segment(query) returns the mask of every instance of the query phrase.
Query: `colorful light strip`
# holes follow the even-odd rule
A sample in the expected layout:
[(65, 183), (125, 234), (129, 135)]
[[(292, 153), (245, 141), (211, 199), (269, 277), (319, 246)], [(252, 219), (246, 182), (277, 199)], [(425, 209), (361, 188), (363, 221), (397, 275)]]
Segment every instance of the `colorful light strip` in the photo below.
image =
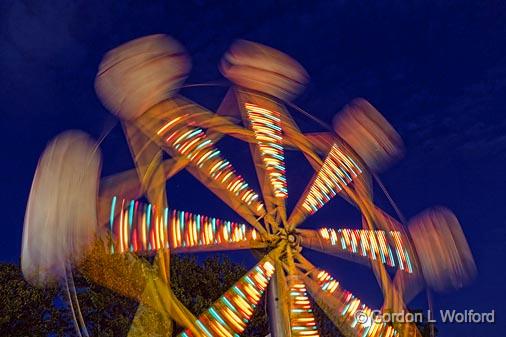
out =
[(173, 210), (169, 220), (172, 248), (189, 247), (246, 241), (257, 239), (257, 233), (255, 229), (247, 229), (245, 224), (241, 224), (234, 222), (228, 221), (206, 216), (194, 214), (187, 212)]
[[(364, 304), (350, 292), (339, 287), (338, 282), (333, 279), (326, 271), (320, 269), (316, 271), (318, 285), (323, 292), (333, 296), (332, 306), (331, 310), (327, 310), (341, 322), (343, 322), (355, 331), (355, 336), (368, 337), (390, 337), (397, 336), (398, 332), (391, 326), (379, 320), (375, 320), (373, 316), (373, 310), (368, 307)], [(327, 304), (318, 302), (321, 307)], [(356, 314), (359, 310), (361, 314)]]
[(167, 214), (168, 210), (160, 210), (155, 206), (138, 201), (122, 199), (119, 201), (117, 197), (113, 197), (111, 204), (111, 208), (109, 228), (111, 233), (112, 240), (110, 249), (111, 253), (138, 252), (143, 252), (156, 251), (160, 249), (169, 247), (167, 224)]
[[(163, 248), (171, 248), (175, 250), (179, 248), (202, 247), (244, 242), (257, 239), (257, 233), (255, 229), (250, 229), (244, 224), (223, 220), (198, 214), (168, 209), (158, 210), (155, 206), (134, 200), (122, 200), (118, 202), (118, 198), (114, 197), (111, 202), (110, 229), (112, 236), (111, 253), (136, 252), (153, 252)], [(115, 209), (119, 203), (119, 209)]]
[[(244, 331), (248, 324), (260, 299), (263, 294), (274, 271), (274, 266), (269, 257), (267, 257), (238, 281), (205, 312), (199, 317), (195, 324), (197, 329), (201, 336), (214, 337), (237, 337)], [(177, 336), (182, 337), (192, 337), (195, 335), (188, 329)]]
[(284, 150), (282, 144), (282, 132), (280, 114), (278, 111), (273, 111), (265, 109), (253, 104), (245, 103), (245, 107), (247, 111), (247, 115), (259, 147), (260, 153), (263, 161), (273, 189), (274, 195), (279, 198), (287, 198), (288, 195), (286, 177), (286, 172), (284, 160)]
[(317, 274), (317, 278), (322, 289), (323, 290), (332, 293), (336, 290), (339, 285), (339, 282), (333, 278), (330, 274), (323, 270), (322, 270)]
[(337, 144), (334, 144), (328, 154), (322, 166), (314, 179), (310, 188), (302, 204), (302, 208), (309, 215), (315, 213), (318, 209), (322, 207), (338, 193), (342, 191), (344, 187), (351, 183), (353, 179), (363, 172), (351, 157), (345, 154)]
[(307, 293), (305, 285), (297, 279), (290, 280), (290, 316), (291, 336), (295, 337), (300, 336), (307, 336), (318, 337), (319, 335), (312, 309)]
[(214, 143), (201, 128), (188, 126), (192, 124), (191, 114), (184, 114), (176, 117), (164, 124), (157, 132), (157, 133), (171, 149), (190, 161), (196, 167), (206, 174), (209, 179), (212, 179), (214, 184), (219, 184), (249, 206), (258, 213), (262, 214), (265, 212), (263, 204), (259, 199), (258, 194), (251, 189), (245, 181), (242, 176), (238, 175), (230, 162), (220, 156), (220, 151), (216, 148)]
[[(412, 274), (413, 271), (409, 254), (402, 241), (401, 234), (399, 231), (393, 231), (387, 232), (380, 230), (348, 229), (337, 229), (323, 228), (318, 231), (320, 237), (328, 243), (350, 253), (357, 254), (375, 260), (379, 259), (382, 263), (392, 267), (396, 266), (396, 259), (393, 253), (395, 251), (399, 268)], [(394, 247), (391, 246), (389, 242), (393, 242)]]

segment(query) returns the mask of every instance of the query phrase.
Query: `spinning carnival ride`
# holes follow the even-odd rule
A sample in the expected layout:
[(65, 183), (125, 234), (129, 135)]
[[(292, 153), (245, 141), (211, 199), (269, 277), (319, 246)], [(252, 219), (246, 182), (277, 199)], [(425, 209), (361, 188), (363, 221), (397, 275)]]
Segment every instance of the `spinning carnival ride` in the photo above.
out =
[[(139, 301), (140, 305), (129, 335), (144, 336), (143, 324), (151, 312), (159, 316), (149, 324), (164, 324), (165, 334), (172, 335), (172, 320), (185, 329), (179, 336), (239, 336), (245, 330), (263, 293), (267, 291), (272, 336), (319, 336), (318, 327), (313, 314), (311, 296), (344, 336), (399, 336), (418, 333), (412, 324), (388, 324), (375, 319), (373, 311), (347, 290), (326, 271), (315, 266), (302, 255), (304, 247), (371, 266), (384, 295), (383, 311), (406, 310), (406, 304), (425, 287), (439, 291), (464, 286), (475, 274), (474, 261), (457, 219), (450, 211), (439, 207), (429, 210), (411, 220), (407, 228), (374, 204), (371, 187), (376, 174), (402, 154), (402, 143), (399, 136), (375, 108), (363, 99), (355, 99), (335, 117), (332, 128), (320, 133), (302, 133), (288, 109), (308, 114), (289, 102), (307, 83), (307, 74), (297, 62), (280, 52), (265, 46), (245, 41), (235, 42), (220, 64), (220, 70), (233, 84), (215, 113), (176, 93), (190, 69), (187, 55), (178, 43), (165, 35), (153, 35), (129, 42), (109, 52), (102, 61), (96, 80), (96, 90), (104, 105), (120, 118), (136, 165), (135, 169), (100, 179), (100, 156), (97, 144), (86, 135), (78, 131), (64, 133), (50, 143), (39, 161), (28, 203), (23, 236), (22, 269), (27, 280), (36, 285), (63, 284), (70, 302), (78, 335), (88, 335), (73, 285), (72, 272), (73, 267), (98, 283)], [(170, 253), (211, 252), (253, 248), (265, 254), (256, 265), (199, 317), (193, 316), (172, 293), (169, 273)], [(167, 180), (184, 168), (242, 217), (244, 224), (168, 208), (165, 189)], [(298, 226), (337, 196), (344, 198), (362, 213), (362, 229), (340, 228), (303, 229)], [(225, 135), (249, 143), (262, 194), (253, 190), (219, 149), (219, 141)], [(288, 211), (285, 204), (289, 193), (285, 170), (298, 168), (285, 161), (284, 152), (301, 151), (315, 172), (293, 210)], [(155, 264), (151, 265), (136, 255), (155, 255)], [(169, 154), (170, 159), (163, 159), (162, 152)]]

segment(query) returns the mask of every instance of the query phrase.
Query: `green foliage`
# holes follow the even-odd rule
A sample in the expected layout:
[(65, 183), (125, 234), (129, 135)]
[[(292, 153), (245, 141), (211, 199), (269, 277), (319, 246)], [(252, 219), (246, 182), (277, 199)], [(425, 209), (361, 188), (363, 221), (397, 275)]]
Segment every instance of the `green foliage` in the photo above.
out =
[[(18, 266), (11, 264), (0, 264), (0, 336), (71, 336), (75, 335), (70, 312), (65, 300), (63, 291), (58, 289), (42, 289), (33, 287), (24, 280)], [(171, 280), (174, 293), (187, 308), (197, 316), (205, 310), (247, 272), (245, 268), (222, 256), (209, 257), (200, 264), (194, 256), (172, 256), (171, 261)], [(137, 302), (91, 282), (79, 275), (75, 275), (75, 283), (82, 312), (91, 336), (109, 337), (116, 336), (127, 336), (138, 307)], [(266, 301), (264, 296), (260, 302), (250, 324), (242, 336), (266, 336), (269, 332), (268, 317), (265, 309)], [(342, 336), (320, 309), (313, 303), (315, 317), (322, 337), (331, 337)], [(430, 337), (430, 325), (421, 323), (418, 327), (423, 336)], [(141, 331), (150, 336), (164, 336), (163, 332), (154, 332), (147, 326), (142, 326)], [(174, 337), (183, 329), (177, 326), (173, 333)]]
[(102, 336), (106, 337), (121, 336), (127, 336), (132, 321), (139, 303), (133, 300), (120, 295), (106, 288), (100, 286), (88, 281), (84, 277), (77, 275), (75, 281), (81, 310), (91, 336)]
[(51, 332), (62, 332), (61, 325), (64, 313), (53, 305), (53, 301), (57, 295), (57, 291), (53, 289), (42, 289), (33, 287), (24, 280), (18, 266), (11, 264), (0, 264), (0, 300), (2, 304), (0, 307), (0, 335), (5, 336), (46, 336)]
[[(18, 266), (11, 264), (0, 264), (0, 296), (3, 304), (0, 308), (0, 336), (46, 336), (50, 335), (63, 336), (74, 335), (70, 313), (62, 289), (41, 289), (33, 287), (25, 281)], [(221, 256), (207, 258), (200, 264), (194, 256), (172, 256), (171, 261), (171, 280), (174, 293), (189, 310), (198, 316), (204, 311), (246, 273), (247, 269)], [(91, 282), (81, 275), (75, 275), (75, 282), (82, 313), (91, 336), (127, 336), (138, 307), (137, 302)], [(262, 300), (244, 336), (265, 336), (268, 332), (267, 317), (264, 309), (265, 305)], [(183, 329), (176, 327), (174, 336)]]

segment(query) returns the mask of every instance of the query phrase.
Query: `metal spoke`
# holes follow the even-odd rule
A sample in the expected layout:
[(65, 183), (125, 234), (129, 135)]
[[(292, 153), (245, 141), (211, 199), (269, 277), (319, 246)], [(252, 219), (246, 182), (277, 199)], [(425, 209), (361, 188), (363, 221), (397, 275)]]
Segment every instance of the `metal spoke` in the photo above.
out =
[(309, 261), (298, 255), (297, 259), (305, 265), (308, 271), (306, 273), (298, 272), (311, 295), (322, 310), (343, 335), (347, 337), (356, 337), (360, 336), (373, 337), (391, 337), (397, 335), (397, 331), (391, 326), (374, 319), (373, 311), (351, 293), (340, 286), (338, 281), (333, 278), (329, 273), (312, 265)]
[(187, 169), (193, 175), (261, 232), (266, 232), (261, 224), (256, 221), (256, 217), (265, 215), (265, 208), (259, 197), (236, 171), (230, 162), (224, 158), (215, 146), (214, 138), (216, 134), (211, 133), (208, 135), (202, 128), (195, 126), (196, 122), (209, 119), (210, 113), (200, 106), (182, 98), (175, 98), (171, 100), (163, 102), (140, 117), (136, 122), (144, 133), (151, 135), (153, 140), (174, 158), (182, 157), (188, 160), (190, 164)]

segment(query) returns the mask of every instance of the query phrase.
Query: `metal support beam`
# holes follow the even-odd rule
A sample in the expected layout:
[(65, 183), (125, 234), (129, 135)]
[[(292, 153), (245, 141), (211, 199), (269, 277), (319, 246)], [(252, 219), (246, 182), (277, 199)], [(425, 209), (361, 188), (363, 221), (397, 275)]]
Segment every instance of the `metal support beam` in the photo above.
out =
[(278, 278), (275, 271), (272, 277), (268, 289), (268, 314), (270, 326), (270, 337), (291, 337), (285, 331), (284, 324), (285, 326), (285, 314), (282, 309), (280, 295)]

